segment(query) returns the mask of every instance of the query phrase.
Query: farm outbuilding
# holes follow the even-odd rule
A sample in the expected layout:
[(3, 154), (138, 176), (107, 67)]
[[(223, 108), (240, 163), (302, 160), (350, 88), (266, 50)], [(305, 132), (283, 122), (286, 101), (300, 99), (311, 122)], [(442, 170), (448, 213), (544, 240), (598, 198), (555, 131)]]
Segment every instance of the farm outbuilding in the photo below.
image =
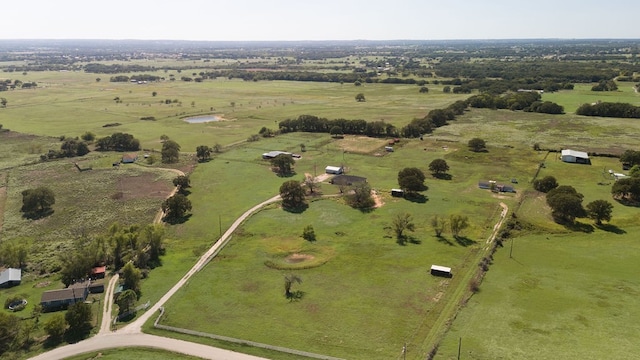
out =
[(451, 278), (452, 277), (451, 268), (437, 265), (432, 265), (430, 271), (431, 275), (438, 276), (447, 277)]
[(404, 197), (404, 191), (401, 189), (391, 189), (391, 195), (395, 197)]
[(561, 151), (561, 159), (563, 162), (572, 163), (586, 164), (590, 164), (590, 160), (588, 154), (585, 152), (567, 149)]
[(126, 154), (122, 156), (121, 162), (124, 163), (134, 163), (138, 158), (138, 154), (134, 153), (129, 153), (131, 154)]
[(0, 288), (6, 288), (18, 285), (21, 283), (21, 269), (17, 268), (8, 268), (0, 273)]
[(326, 166), (325, 171), (328, 174), (334, 174), (339, 175), (343, 173), (344, 171), (343, 167), (331, 166)]
[(262, 158), (265, 159), (272, 159), (278, 156), (279, 155), (293, 155), (292, 153), (283, 151), (269, 151), (271, 152), (264, 153), (262, 154)]

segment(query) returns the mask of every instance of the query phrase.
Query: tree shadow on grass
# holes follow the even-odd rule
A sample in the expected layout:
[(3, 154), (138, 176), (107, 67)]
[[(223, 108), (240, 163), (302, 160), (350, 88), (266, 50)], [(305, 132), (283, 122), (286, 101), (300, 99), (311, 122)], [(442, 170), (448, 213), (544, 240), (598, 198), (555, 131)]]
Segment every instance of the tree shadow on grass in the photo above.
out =
[(278, 177), (283, 178), (289, 178), (293, 177), (298, 174), (294, 171), (286, 173), (276, 173)]
[(454, 246), (454, 243), (450, 241), (450, 240), (445, 237), (441, 235), (440, 236), (436, 236), (438, 242), (446, 244), (450, 246)]
[(472, 240), (465, 236), (454, 236), (454, 238), (457, 244), (462, 246), (465, 247), (472, 245), (477, 243), (477, 241)]
[(166, 218), (165, 216), (164, 221), (167, 223), (171, 225), (183, 224), (184, 223), (189, 220), (192, 215), (193, 214), (187, 214), (187, 215), (180, 217), (174, 218), (176, 217)]
[(306, 203), (297, 207), (284, 207), (283, 205), (283, 210), (284, 210), (290, 213), (296, 214), (300, 214), (307, 210), (309, 207), (310, 206)]
[(429, 200), (428, 199), (425, 195), (421, 194), (407, 194), (405, 197), (406, 200), (416, 203), (425, 203)]
[(451, 175), (447, 173), (436, 173), (432, 174), (434, 178), (435, 178), (443, 180), (452, 180), (452, 175)]
[(626, 234), (627, 232), (623, 229), (611, 224), (602, 224), (600, 225), (596, 225), (597, 228), (601, 230), (617, 234), (621, 235), (622, 234)]
[(38, 220), (49, 216), (53, 214), (55, 210), (51, 209), (45, 209), (45, 210), (34, 212), (26, 212), (23, 214), (23, 218), (31, 220)]
[(291, 302), (298, 301), (302, 300), (306, 293), (300, 290), (295, 290), (297, 291), (290, 292), (286, 294), (285, 295), (287, 299)]
[(595, 229), (593, 225), (579, 222), (575, 222), (571, 223), (568, 222), (564, 224), (564, 225), (566, 229), (573, 231), (586, 233), (590, 233), (594, 232)]
[(45, 349), (49, 349), (54, 348), (61, 344), (62, 342), (62, 338), (49, 336), (43, 343), (43, 348)]
[(398, 245), (405, 246), (410, 243), (410, 244), (414, 244), (418, 245), (422, 243), (422, 241), (412, 236), (404, 235), (397, 237), (396, 241)]

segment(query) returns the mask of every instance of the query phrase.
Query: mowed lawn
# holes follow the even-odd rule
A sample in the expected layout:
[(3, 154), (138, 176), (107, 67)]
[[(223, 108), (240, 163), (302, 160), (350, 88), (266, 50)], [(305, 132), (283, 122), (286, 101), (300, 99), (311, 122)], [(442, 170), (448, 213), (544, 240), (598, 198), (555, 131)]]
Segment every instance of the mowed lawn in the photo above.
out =
[[(475, 271), (477, 256), (498, 219), (501, 201), (514, 206), (519, 194), (495, 194), (477, 187), (478, 180), (495, 179), (505, 184), (515, 177), (526, 183), (535, 171), (539, 155), (529, 149), (490, 148), (488, 153), (473, 154), (460, 144), (427, 140), (401, 140), (393, 153), (379, 153), (374, 145), (364, 153), (342, 152), (341, 147), (352, 143), (354, 139), (327, 141), (328, 135), (289, 134), (225, 152), (208, 163), (198, 166), (192, 176), (194, 211), (189, 221), (174, 228), (181, 238), (214, 241), (219, 234), (217, 214), (221, 214), (223, 232), (229, 222), (251, 206), (239, 207), (239, 203), (255, 204), (276, 194), (281, 183), (291, 178), (278, 178), (259, 157), (267, 149), (295, 149), (298, 143), (306, 141), (308, 149), (296, 163), (294, 180), (301, 180), (304, 173), (322, 173), (325, 165), (345, 163), (351, 175), (363, 176), (380, 195), (383, 206), (368, 213), (352, 209), (339, 198), (322, 199), (311, 202), (307, 210), (299, 214), (287, 212), (273, 205), (253, 216), (233, 236), (226, 248), (167, 303), (163, 324), (351, 359), (382, 359), (396, 356), (406, 341), (413, 352), (427, 355), (423, 342), (431, 326), (451, 297), (450, 289), (468, 286), (460, 282), (467, 270)], [(450, 165), (452, 180), (438, 180), (428, 176), (425, 204), (391, 197), (389, 190), (397, 185), (397, 174), (403, 167), (416, 166), (428, 173), (428, 163), (437, 158), (445, 158)], [(454, 213), (469, 216), (470, 226), (464, 233), (465, 239), (458, 242), (447, 232), (442, 239), (435, 238), (429, 220), (436, 214), (446, 217)], [(393, 216), (402, 212), (411, 214), (417, 227), (407, 245), (398, 245), (390, 227)], [(293, 287), (303, 292), (301, 299), (289, 302), (284, 296), (283, 279), (290, 271), (302, 277), (303, 283)], [(434, 278), (428, 272), (432, 264), (451, 266), (457, 275), (452, 279)], [(312, 224), (318, 241), (311, 243), (301, 239), (302, 229)], [(325, 194), (339, 193), (334, 186), (324, 183), (320, 189)], [(525, 152), (526, 158), (510, 162), (498, 160)], [(303, 261), (286, 260), (290, 256), (307, 258)]]
[(460, 313), (439, 349), (437, 359), (456, 359), (460, 338), (462, 339), (462, 358), (479, 359), (601, 359), (605, 358), (626, 359), (636, 358), (640, 348), (636, 340), (640, 335), (638, 294), (640, 296), (640, 282), (637, 275), (640, 245), (637, 240), (640, 211), (635, 207), (623, 206), (611, 199), (610, 191), (613, 180), (607, 170), (621, 171), (618, 159), (594, 157), (591, 165), (565, 164), (550, 154), (539, 176), (553, 175), (563, 185), (571, 185), (584, 195), (583, 205), (598, 199), (608, 200), (614, 204), (612, 223), (597, 229), (589, 219), (578, 219), (575, 230), (553, 223), (543, 195), (530, 191), (517, 214), (521, 221), (534, 225), (537, 230), (532, 233), (509, 240), (496, 254), (494, 261), (481, 286), (481, 291), (472, 298)]

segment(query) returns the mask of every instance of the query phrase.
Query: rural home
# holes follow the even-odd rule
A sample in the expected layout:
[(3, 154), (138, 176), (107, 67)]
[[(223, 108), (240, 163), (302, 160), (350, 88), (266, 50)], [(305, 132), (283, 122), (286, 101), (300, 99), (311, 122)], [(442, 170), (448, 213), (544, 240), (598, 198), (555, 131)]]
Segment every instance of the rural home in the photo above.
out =
[(21, 282), (21, 269), (12, 268), (8, 268), (0, 273), (0, 288), (6, 288), (19, 285)]
[(334, 174), (339, 175), (343, 173), (344, 171), (343, 167), (342, 166), (338, 167), (334, 166), (326, 166), (325, 171), (328, 174)]
[(343, 175), (338, 175), (334, 177), (330, 180), (330, 183), (336, 185), (345, 185), (350, 186), (356, 183), (362, 183), (367, 181), (367, 179), (363, 177), (355, 176), (351, 175), (347, 175), (341, 174)]
[(121, 162), (124, 163), (133, 163), (137, 160), (138, 156), (136, 153), (129, 153), (131, 154), (126, 154), (122, 156), (122, 158)]
[(84, 282), (71, 285), (67, 288), (63, 289), (46, 291), (42, 294), (40, 304), (44, 311), (53, 311), (66, 308), (70, 305), (83, 301), (87, 298), (89, 291), (89, 282)]
[(586, 164), (590, 164), (589, 155), (585, 152), (578, 151), (567, 149), (561, 151), (561, 160), (564, 162), (573, 163)]
[(447, 277), (451, 278), (452, 277), (451, 268), (437, 265), (432, 265), (430, 271), (431, 275), (438, 276)]

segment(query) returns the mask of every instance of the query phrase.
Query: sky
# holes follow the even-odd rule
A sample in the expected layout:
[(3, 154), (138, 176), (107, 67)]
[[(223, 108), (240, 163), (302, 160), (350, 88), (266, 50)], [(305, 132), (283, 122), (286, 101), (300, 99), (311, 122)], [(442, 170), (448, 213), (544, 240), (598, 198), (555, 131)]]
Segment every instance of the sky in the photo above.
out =
[(453, 39), (610, 38), (639, 39), (640, 33), (637, 17), (640, 12), (640, 0), (538, 0), (534, 1), (512, 0), (244, 0), (118, 0), (98, 1), (76, 0), (5, 0), (1, 6), (0, 39), (129, 39), (152, 40), (258, 41), (305, 40), (449, 40)]

